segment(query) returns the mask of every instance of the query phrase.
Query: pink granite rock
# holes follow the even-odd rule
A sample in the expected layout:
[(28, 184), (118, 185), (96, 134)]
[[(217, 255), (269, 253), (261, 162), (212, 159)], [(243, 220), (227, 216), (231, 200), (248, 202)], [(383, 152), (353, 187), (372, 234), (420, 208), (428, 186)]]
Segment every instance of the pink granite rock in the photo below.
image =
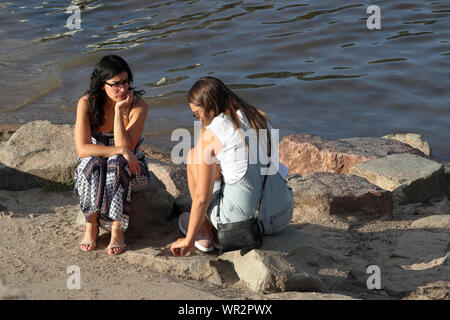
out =
[(148, 159), (148, 168), (165, 186), (167, 191), (176, 199), (189, 195), (187, 180), (186, 166), (176, 165), (157, 160), (158, 159)]
[(347, 174), (351, 167), (359, 163), (391, 154), (402, 153), (410, 153), (422, 156), (426, 156), (424, 153), (408, 145), (392, 139), (366, 137), (343, 139), (331, 141), (315, 135), (309, 134), (295, 134), (284, 137), (281, 142), (279, 147), (280, 161), (289, 168), (291, 174), (306, 174), (316, 172), (327, 172)]
[(294, 195), (294, 200), (297, 213), (312, 214), (316, 216), (345, 215), (349, 215), (355, 213), (363, 213), (362, 217), (377, 217), (387, 215), (392, 215), (393, 209), (393, 197), (391, 192), (382, 189), (370, 183), (366, 179), (353, 175), (346, 175), (322, 172), (318, 172), (302, 176), (298, 175), (288, 176), (289, 186), (293, 189)]

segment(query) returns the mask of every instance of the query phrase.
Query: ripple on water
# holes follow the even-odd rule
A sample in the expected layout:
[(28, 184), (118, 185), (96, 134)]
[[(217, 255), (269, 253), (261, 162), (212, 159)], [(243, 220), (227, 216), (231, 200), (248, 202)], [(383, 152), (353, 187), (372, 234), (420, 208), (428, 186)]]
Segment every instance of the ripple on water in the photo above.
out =
[[(213, 75), (221, 79), (240, 95), (271, 113), (282, 125), (282, 133), (301, 131), (345, 137), (367, 134), (381, 135), (389, 131), (424, 132), (437, 155), (450, 160), (450, 151), (447, 146), (450, 135), (449, 84), (448, 71), (450, 67), (449, 21), (450, 1), (395, 0), (381, 2), (381, 30), (367, 30), (367, 2), (305, 1), (234, 1), (230, 2), (199, 0), (193, 1), (158, 0), (125, 2), (92, 0), (62, 1), (37, 1), (19, 0), (0, 3), (1, 38), (0, 57), (0, 89), (8, 92), (0, 105), (0, 120), (19, 118), (28, 121), (36, 117), (73, 122), (76, 101), (85, 92), (93, 65), (102, 55), (115, 53), (125, 57), (134, 72), (136, 86), (146, 88), (146, 99), (151, 107), (145, 131), (185, 126), (192, 120), (186, 102), (186, 93), (199, 76)], [(81, 30), (69, 30), (65, 25), (69, 14), (65, 11), (70, 3), (81, 7)], [(15, 39), (24, 42), (13, 47), (10, 41)]]

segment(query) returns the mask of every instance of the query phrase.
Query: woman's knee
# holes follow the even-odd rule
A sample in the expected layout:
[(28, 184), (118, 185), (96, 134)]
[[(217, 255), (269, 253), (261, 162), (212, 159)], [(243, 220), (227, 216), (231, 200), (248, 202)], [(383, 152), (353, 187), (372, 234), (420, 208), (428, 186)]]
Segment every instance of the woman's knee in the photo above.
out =
[(104, 158), (96, 156), (90, 156), (88, 157), (82, 158), (77, 167), (75, 172), (75, 176), (74, 179), (76, 183), (79, 180), (84, 178), (89, 180), (94, 172), (100, 172), (103, 167), (105, 163), (106, 163)]
[(188, 153), (187, 156), (187, 166), (194, 164), (195, 156), (194, 158), (195, 152), (195, 148), (191, 148)]
[(89, 156), (87, 157), (81, 158), (80, 162), (78, 164), (77, 169), (84, 169), (85, 167), (94, 165), (98, 164), (102, 164), (105, 162), (104, 158), (97, 156)]
[(195, 169), (196, 171), (195, 162), (195, 149), (193, 148), (188, 152), (187, 159), (187, 170), (188, 174), (193, 174), (191, 175), (195, 176)]
[(106, 160), (108, 168), (109, 167), (118, 167), (122, 169), (126, 168), (128, 165), (128, 163), (126, 159), (121, 155), (114, 155), (110, 157)]
[(107, 158), (107, 163), (115, 162), (120, 161), (118, 162), (122, 161), (126, 161), (124, 157), (122, 155), (118, 154), (119, 155), (113, 155)]

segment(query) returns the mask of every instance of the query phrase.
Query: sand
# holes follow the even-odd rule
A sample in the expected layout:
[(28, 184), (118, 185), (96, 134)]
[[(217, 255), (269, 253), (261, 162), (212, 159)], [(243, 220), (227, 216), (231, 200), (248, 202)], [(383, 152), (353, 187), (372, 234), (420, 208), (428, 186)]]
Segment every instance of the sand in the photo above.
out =
[[(304, 223), (293, 225), (305, 233), (317, 244), (335, 258), (339, 266), (320, 270), (325, 280), (321, 293), (289, 293), (265, 295), (249, 291), (242, 282), (224, 275), (223, 286), (176, 277), (127, 262), (128, 251), (119, 256), (109, 256), (106, 250), (109, 240), (109, 234), (102, 230), (95, 252), (82, 252), (78, 246), (85, 228), (75, 223), (79, 208), (78, 201), (73, 191), (47, 192), (37, 189), (23, 191), (10, 191), (0, 190), (0, 224), (2, 228), (0, 235), (0, 277), (6, 286), (21, 291), (27, 299), (200, 299), (204, 300), (219, 299), (329, 299), (350, 297), (360, 299), (449, 299), (449, 283), (438, 278), (433, 281), (418, 282), (414, 290), (400, 293), (387, 290), (369, 290), (361, 284), (365, 268), (371, 261), (388, 261), (392, 251), (401, 235), (417, 219), (436, 214), (450, 214), (450, 201), (446, 198), (438, 199), (427, 204), (413, 204), (395, 208), (394, 218), (337, 226), (324, 221)], [(81, 276), (80, 289), (67, 289), (67, 279), (72, 275), (67, 273), (67, 268), (74, 265), (79, 266)], [(174, 232), (178, 232), (175, 221), (173, 221)]]

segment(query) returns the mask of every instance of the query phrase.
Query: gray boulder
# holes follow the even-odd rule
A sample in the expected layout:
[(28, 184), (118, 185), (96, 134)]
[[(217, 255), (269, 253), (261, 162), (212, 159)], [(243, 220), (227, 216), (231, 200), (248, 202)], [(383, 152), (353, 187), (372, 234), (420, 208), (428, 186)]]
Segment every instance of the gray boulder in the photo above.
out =
[(0, 123), (0, 142), (7, 141), (18, 128), (20, 128), (21, 124), (5, 123)]
[[(450, 281), (450, 267), (447, 262), (450, 246), (448, 232), (433, 232), (426, 230), (408, 230), (399, 239), (390, 257), (385, 265), (380, 266), (382, 274), (381, 283), (383, 288), (391, 295), (402, 297), (414, 291), (427, 287), (448, 292), (448, 284)], [(447, 295), (443, 291), (442, 296)]]
[(426, 230), (409, 230), (403, 234), (398, 241), (392, 254), (393, 257), (397, 257), (408, 258), (408, 261), (404, 263), (410, 265), (415, 265), (431, 263), (434, 260), (443, 258), (446, 254), (447, 247), (450, 240), (449, 233), (443, 232), (433, 232)]
[(426, 201), (431, 198), (441, 196), (444, 192), (444, 170), (443, 165), (438, 162), (415, 155), (406, 153), (404, 154), (395, 154), (361, 163), (350, 169), (350, 173), (365, 178), (370, 182), (386, 190), (394, 191), (394, 195), (400, 204), (404, 204), (410, 202), (417, 202)]
[(409, 145), (423, 152), (426, 156), (431, 156), (431, 150), (429, 146), (428, 142), (422, 140), (422, 136), (419, 134), (413, 133), (399, 134), (391, 134), (383, 136), (382, 138), (389, 139), (393, 139)]
[(166, 190), (164, 184), (150, 171), (150, 180), (147, 186), (144, 190), (137, 192), (131, 194), (131, 210), (129, 227), (126, 234), (135, 238), (144, 238), (155, 231), (155, 227), (165, 222), (171, 218), (173, 206), (175, 200), (171, 194)]
[(320, 287), (321, 282), (318, 272), (321, 265), (328, 265), (335, 260), (329, 256), (319, 248), (312, 244), (308, 237), (298, 230), (288, 227), (277, 235), (265, 236), (262, 248), (248, 251), (244, 250), (238, 250), (225, 253), (219, 256), (219, 260), (231, 262), (240, 280), (244, 282), (250, 290), (261, 293), (272, 293), (290, 291), (317, 291)]
[(144, 243), (142, 241), (137, 243), (125, 253), (125, 259), (130, 263), (144, 267), (148, 267), (164, 274), (169, 274), (185, 278), (201, 281), (206, 281), (216, 285), (222, 285), (222, 280), (216, 268), (212, 266), (208, 257), (199, 255), (193, 255), (180, 258), (181, 257), (175, 257), (160, 248), (155, 248), (155, 244), (151, 242)]
[(67, 125), (56, 125), (52, 124), (48, 121), (34, 121), (22, 125), (8, 140), (0, 145), (0, 189), (19, 190), (27, 189), (40, 186), (44, 183), (49, 180), (66, 184), (70, 184), (78, 161), (73, 139), (73, 126)]
[(444, 231), (450, 232), (450, 215), (448, 214), (442, 214), (438, 215), (433, 215), (423, 218), (417, 220), (412, 223), (410, 227), (414, 229), (434, 229), (438, 230), (440, 229)]
[(444, 165), (445, 175), (445, 191), (447, 195), (447, 196), (450, 200), (450, 162), (444, 162), (443, 165)]

